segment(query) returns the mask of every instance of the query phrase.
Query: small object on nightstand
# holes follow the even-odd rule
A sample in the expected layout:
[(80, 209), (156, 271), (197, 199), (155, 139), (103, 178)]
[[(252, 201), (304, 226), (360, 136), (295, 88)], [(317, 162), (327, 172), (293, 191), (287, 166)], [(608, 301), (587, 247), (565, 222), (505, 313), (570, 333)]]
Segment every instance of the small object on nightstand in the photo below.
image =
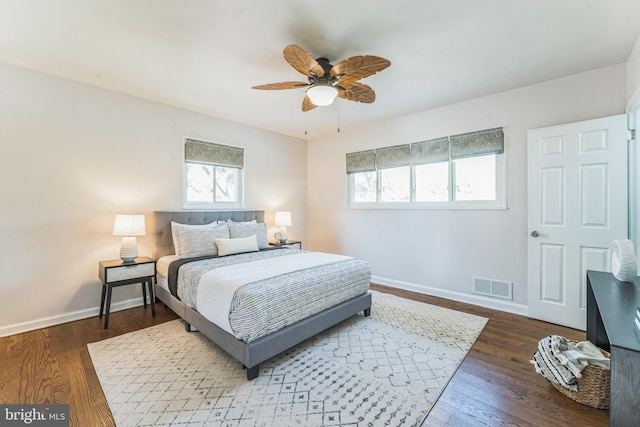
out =
[(280, 241), (274, 242), (270, 242), (269, 245), (275, 248), (290, 248), (301, 249), (301, 242), (299, 241), (286, 240), (284, 243)]
[(150, 303), (153, 317), (155, 314), (155, 295), (154, 284), (156, 277), (156, 261), (149, 257), (139, 257), (130, 262), (126, 262), (119, 260), (100, 261), (99, 266), (99, 277), (102, 283), (102, 289), (99, 318), (101, 319), (104, 311), (105, 316), (104, 329), (108, 328), (112, 290), (115, 287), (138, 283), (142, 284), (144, 307), (147, 307), (147, 288), (149, 295)]

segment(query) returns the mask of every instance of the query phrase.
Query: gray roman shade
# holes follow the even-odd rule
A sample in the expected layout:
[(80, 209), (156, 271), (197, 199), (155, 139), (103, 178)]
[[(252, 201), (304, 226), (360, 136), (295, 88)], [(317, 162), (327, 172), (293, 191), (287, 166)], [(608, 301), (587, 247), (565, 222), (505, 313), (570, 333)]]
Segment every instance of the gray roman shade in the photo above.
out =
[(412, 165), (420, 165), (441, 162), (470, 157), (504, 153), (504, 135), (503, 128), (494, 128), (408, 144), (386, 147), (346, 154), (346, 165), (347, 173), (363, 172), (381, 169)]
[(196, 163), (238, 168), (243, 168), (244, 164), (244, 149), (225, 145), (212, 143), (190, 139), (186, 139), (185, 146), (185, 161)]
[(375, 150), (367, 150), (365, 151), (355, 152), (346, 154), (346, 172), (350, 173), (372, 171), (376, 171)]
[(447, 137), (426, 141), (414, 143), (411, 144), (411, 160), (412, 164), (417, 165), (441, 162), (449, 160), (449, 138)]
[(398, 167), (403, 166), (407, 166), (411, 164), (411, 149), (409, 144), (375, 149), (375, 162), (378, 169)]
[(495, 128), (480, 131), (456, 135), (450, 137), (451, 145), (451, 158), (456, 159), (493, 154), (500, 154), (504, 152), (504, 134), (502, 128)]

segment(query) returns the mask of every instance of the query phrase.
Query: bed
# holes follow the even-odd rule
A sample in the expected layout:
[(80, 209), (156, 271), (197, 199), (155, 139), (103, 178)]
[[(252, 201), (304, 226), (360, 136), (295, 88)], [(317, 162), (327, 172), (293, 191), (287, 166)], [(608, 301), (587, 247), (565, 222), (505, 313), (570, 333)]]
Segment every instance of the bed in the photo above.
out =
[[(337, 324), (361, 312), (366, 316), (370, 315), (372, 298), (368, 288), (370, 273), (366, 265), (367, 280), (364, 286), (362, 264), (353, 273), (353, 278), (357, 275), (359, 284), (353, 289), (346, 289), (352, 284), (345, 284), (346, 292), (336, 285), (335, 278), (327, 276), (327, 282), (331, 281), (333, 291), (327, 291), (327, 298), (315, 298), (319, 304), (331, 305), (316, 312), (312, 311), (319, 309), (301, 307), (297, 315), (303, 317), (278, 329), (273, 325), (266, 327), (260, 332), (245, 331), (244, 335), (229, 329), (229, 325), (212, 319), (212, 310), (202, 303), (195, 308), (185, 290), (181, 295), (176, 288), (177, 274), (186, 283), (185, 277), (191, 277), (193, 271), (203, 271), (207, 265), (214, 265), (222, 260), (234, 264), (219, 270), (238, 269), (250, 264), (255, 270), (276, 264), (275, 260), (290, 270), (293, 264), (287, 260), (301, 260), (302, 266), (306, 262), (315, 262), (328, 254), (315, 253), (293, 249), (262, 249), (254, 256), (268, 258), (249, 264), (240, 264), (241, 258), (252, 254), (229, 255), (224, 257), (193, 257), (194, 263), (185, 263), (176, 259), (171, 223), (190, 225), (202, 225), (228, 221), (240, 224), (254, 222), (259, 224), (264, 222), (264, 211), (178, 211), (174, 212), (154, 212), (152, 217), (153, 237), (153, 256), (158, 262), (158, 277), (155, 288), (155, 296), (185, 321), (187, 331), (197, 330), (240, 362), (247, 370), (247, 380), (258, 377), (261, 363)], [(314, 267), (328, 273), (327, 266), (310, 264), (308, 269), (278, 275), (278, 266), (268, 267), (275, 269), (272, 277), (259, 282), (271, 285), (281, 281), (285, 288), (281, 292), (290, 292), (289, 276), (310, 277)], [(319, 287), (324, 277), (313, 273), (313, 283), (303, 290), (321, 292)], [(352, 258), (347, 262), (338, 260), (344, 268), (357, 268), (351, 265), (361, 261)], [(208, 272), (202, 273), (202, 279), (218, 280)], [(236, 291), (254, 286), (250, 284)], [(216, 296), (207, 300), (215, 302)], [(301, 282), (296, 282), (291, 278), (297, 287)], [(254, 308), (253, 313), (261, 313)], [(305, 310), (312, 314), (306, 316)], [(247, 315), (238, 315), (240, 319)], [(244, 239), (236, 239), (234, 243)]]

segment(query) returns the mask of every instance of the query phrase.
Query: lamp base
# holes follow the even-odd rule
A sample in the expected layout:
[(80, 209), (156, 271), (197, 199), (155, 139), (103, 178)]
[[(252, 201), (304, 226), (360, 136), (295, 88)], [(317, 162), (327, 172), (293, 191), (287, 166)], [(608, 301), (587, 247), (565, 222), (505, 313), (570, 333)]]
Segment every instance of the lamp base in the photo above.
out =
[(281, 236), (279, 240), (281, 245), (284, 245), (288, 239), (287, 231), (287, 227), (285, 226), (281, 226), (280, 228), (280, 232)]
[(130, 262), (134, 261), (138, 254), (136, 236), (131, 236), (129, 237), (123, 237), (120, 252), (120, 258), (125, 262)]

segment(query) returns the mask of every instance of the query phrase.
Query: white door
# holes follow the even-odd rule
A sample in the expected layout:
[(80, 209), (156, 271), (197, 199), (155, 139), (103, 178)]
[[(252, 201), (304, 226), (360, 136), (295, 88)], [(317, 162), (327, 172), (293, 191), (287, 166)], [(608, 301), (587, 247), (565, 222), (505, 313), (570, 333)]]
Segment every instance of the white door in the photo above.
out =
[(627, 239), (627, 123), (626, 114), (528, 131), (528, 316), (582, 330), (586, 329), (586, 269), (610, 271), (611, 249), (613, 239)]

